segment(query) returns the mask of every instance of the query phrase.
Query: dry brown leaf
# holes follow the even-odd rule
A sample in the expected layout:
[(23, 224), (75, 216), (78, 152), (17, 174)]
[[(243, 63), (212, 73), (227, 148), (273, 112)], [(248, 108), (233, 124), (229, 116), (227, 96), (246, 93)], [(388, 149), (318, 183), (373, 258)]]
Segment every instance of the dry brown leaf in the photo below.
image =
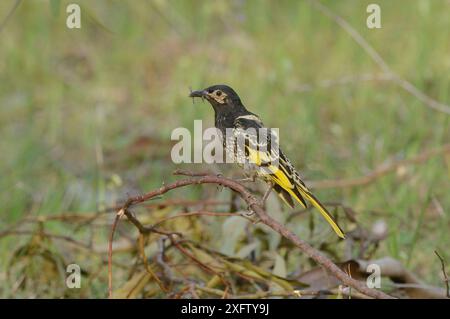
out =
[(150, 281), (151, 275), (145, 270), (140, 272), (133, 275), (131, 279), (126, 282), (122, 287), (113, 292), (113, 299), (129, 299), (136, 298), (143, 290), (146, 284)]

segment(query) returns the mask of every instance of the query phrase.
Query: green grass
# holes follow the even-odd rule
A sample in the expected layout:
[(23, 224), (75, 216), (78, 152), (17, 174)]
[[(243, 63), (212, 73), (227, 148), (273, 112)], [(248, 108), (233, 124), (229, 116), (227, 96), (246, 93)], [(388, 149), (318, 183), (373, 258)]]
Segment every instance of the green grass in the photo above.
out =
[[(0, 34), (0, 193), (2, 229), (26, 215), (47, 215), (67, 211), (84, 212), (110, 205), (133, 187), (143, 191), (160, 185), (177, 166), (166, 160), (171, 147), (151, 144), (133, 158), (122, 152), (140, 136), (150, 136), (168, 142), (173, 128), (181, 126), (192, 128), (194, 119), (205, 119), (209, 125), (213, 124), (211, 107), (198, 101), (194, 106), (187, 96), (189, 87), (200, 88), (217, 83), (228, 83), (236, 89), (249, 109), (261, 115), (267, 125), (279, 128), (283, 147), (308, 180), (360, 176), (393, 156), (412, 157), (422, 150), (450, 143), (450, 116), (432, 110), (391, 82), (368, 81), (302, 91), (295, 90), (301, 85), (360, 74), (380, 74), (381, 70), (369, 57), (341, 28), (303, 1), (232, 1), (228, 2), (154, 1), (78, 1), (82, 6), (82, 30), (70, 30), (65, 27), (65, 1), (61, 1), (59, 12), (55, 15), (48, 1), (24, 1)], [(449, 261), (450, 196), (450, 162), (441, 156), (416, 166), (408, 166), (405, 177), (395, 172), (365, 187), (350, 189), (332, 189), (318, 192), (320, 199), (342, 201), (360, 212), (359, 220), (368, 227), (378, 218), (372, 211), (382, 211), (391, 232), (378, 252), (379, 256), (390, 254), (408, 264), (409, 268), (431, 283), (439, 286), (439, 263), (433, 252), (436, 248)], [(365, 25), (367, 1), (323, 1), (329, 8), (346, 19), (381, 55), (392, 69), (427, 94), (445, 103), (450, 103), (450, 22), (448, 1), (377, 0), (382, 9), (382, 30), (368, 30)], [(14, 240), (0, 240), (0, 267), (5, 268)], [(10, 0), (0, 3), (0, 20), (4, 17), (15, 1)], [(444, 211), (443, 217), (435, 212), (433, 200), (439, 202)], [(113, 182), (117, 175), (124, 181), (119, 187)]]

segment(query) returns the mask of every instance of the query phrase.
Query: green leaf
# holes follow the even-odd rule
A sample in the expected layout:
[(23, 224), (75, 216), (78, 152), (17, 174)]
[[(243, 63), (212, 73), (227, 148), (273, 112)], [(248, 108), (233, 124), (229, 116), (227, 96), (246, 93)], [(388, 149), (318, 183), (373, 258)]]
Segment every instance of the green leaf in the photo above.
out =
[(274, 275), (285, 278), (286, 276), (287, 278), (286, 264), (284, 258), (282, 257), (278, 254), (276, 254), (275, 257), (275, 262), (274, 266), (273, 271), (272, 271)]
[(222, 227), (221, 252), (222, 253), (229, 256), (234, 256), (236, 249), (237, 244), (245, 232), (245, 228), (247, 224), (246, 220), (239, 216), (234, 216), (229, 218), (224, 222)]
[(124, 284), (119, 288), (113, 292), (113, 298), (118, 299), (127, 299), (125, 298), (131, 299), (135, 298), (142, 292), (146, 284), (151, 280), (151, 276), (148, 272), (144, 270), (139, 273), (134, 274), (133, 277)]

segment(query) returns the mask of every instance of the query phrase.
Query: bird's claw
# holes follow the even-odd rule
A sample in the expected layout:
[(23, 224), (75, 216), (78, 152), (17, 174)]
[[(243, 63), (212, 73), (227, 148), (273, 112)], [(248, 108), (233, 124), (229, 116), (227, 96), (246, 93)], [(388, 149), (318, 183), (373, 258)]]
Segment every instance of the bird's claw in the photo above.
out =
[(252, 174), (254, 175), (246, 175), (246, 177), (241, 179), (236, 180), (237, 182), (242, 183), (251, 182), (255, 182), (256, 178), (256, 175)]
[(248, 208), (250, 209), (243, 214), (247, 217), (250, 217), (255, 215), (255, 211), (250, 208)]
[(248, 219), (254, 224), (256, 224), (260, 222), (260, 219), (254, 210), (249, 206), (246, 211), (242, 213), (243, 216)]

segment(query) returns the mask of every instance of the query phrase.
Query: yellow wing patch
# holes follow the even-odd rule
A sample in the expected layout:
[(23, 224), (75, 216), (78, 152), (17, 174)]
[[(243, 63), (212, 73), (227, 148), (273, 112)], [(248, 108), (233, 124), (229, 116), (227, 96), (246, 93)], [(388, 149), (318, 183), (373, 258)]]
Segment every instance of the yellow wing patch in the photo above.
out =
[[(294, 186), (284, 172), (277, 167), (273, 165), (268, 165), (267, 170), (276, 177), (277, 184), (286, 189), (292, 189)], [(263, 152), (246, 147), (249, 153), (249, 158), (250, 162), (260, 167), (265, 163), (269, 163), (273, 161), (268, 152)]]
[(279, 181), (280, 186), (286, 189), (286, 188), (293, 189), (294, 187), (290, 180), (289, 179), (282, 170), (279, 169), (279, 168), (272, 165), (268, 167), (273, 173)]
[(249, 153), (249, 159), (251, 163), (253, 163), (258, 166), (261, 166), (263, 162), (267, 163), (271, 162), (271, 159), (268, 153), (267, 152), (263, 152), (253, 149), (249, 147), (246, 147)]
[[(268, 165), (266, 169), (269, 173), (266, 175), (270, 175), (270, 180), (281, 187), (289, 193), (293, 197), (305, 208), (306, 208), (304, 201), (301, 199), (299, 197), (294, 190), (294, 186), (289, 177), (282, 170), (277, 167), (273, 165)], [(249, 154), (249, 158), (250, 162), (260, 167), (261, 167), (263, 163), (270, 163), (272, 160), (267, 152), (261, 152), (247, 147)]]
[[(279, 167), (271, 164), (278, 159), (279, 154), (275, 154), (265, 151), (260, 151), (247, 145), (246, 146), (249, 162), (264, 169), (263, 175), (284, 190), (304, 207), (306, 208), (306, 203), (303, 197), (305, 197), (312, 205), (316, 207), (338, 236), (345, 239), (344, 233), (337, 223), (327, 210), (315, 197), (299, 179), (294, 170), (286, 159), (281, 158), (280, 165)], [(292, 206), (283, 196), (280, 197), (289, 205)], [(253, 141), (253, 145), (255, 145), (256, 141)], [(290, 175), (292, 171), (292, 177)]]

